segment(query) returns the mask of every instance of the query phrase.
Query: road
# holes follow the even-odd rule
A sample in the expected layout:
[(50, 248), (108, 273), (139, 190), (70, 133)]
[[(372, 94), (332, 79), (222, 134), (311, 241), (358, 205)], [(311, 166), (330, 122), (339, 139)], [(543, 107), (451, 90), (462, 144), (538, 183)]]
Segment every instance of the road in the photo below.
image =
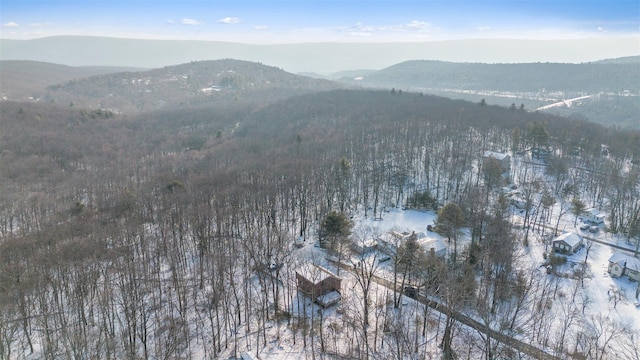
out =
[[(521, 341), (512, 337), (487, 328), (485, 325), (459, 312), (450, 310), (444, 305), (429, 299), (421, 295), (417, 295), (414, 299), (445, 315), (450, 314), (455, 320), (476, 330), (482, 333), (487, 334), (492, 338), (512, 348), (533, 358), (543, 360), (561, 360), (561, 358), (548, 353), (543, 350), (532, 345)], [(375, 275), (372, 280), (378, 284), (392, 291), (394, 290), (393, 282)], [(353, 274), (353, 266), (328, 259), (332, 263)]]
[(585, 95), (587, 96), (583, 96), (565, 100), (551, 104), (540, 107), (534, 110), (535, 111), (545, 110), (551, 108), (555, 107), (564, 106), (570, 107), (572, 102), (573, 102), (593, 97), (594, 95)]
[(585, 239), (598, 243), (612, 247), (617, 249), (624, 250), (628, 252), (634, 252), (634, 249), (627, 247), (622, 246), (608, 242), (600, 240), (597, 239), (589, 236), (582, 236), (584, 240)]

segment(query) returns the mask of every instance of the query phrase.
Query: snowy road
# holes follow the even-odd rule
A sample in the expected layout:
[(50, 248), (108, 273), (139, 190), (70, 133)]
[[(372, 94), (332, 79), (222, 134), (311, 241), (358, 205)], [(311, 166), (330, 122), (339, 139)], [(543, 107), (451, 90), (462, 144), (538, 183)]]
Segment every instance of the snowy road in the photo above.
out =
[(581, 100), (590, 98), (596, 95), (585, 95), (587, 96), (583, 96), (565, 100), (547, 105), (537, 108), (533, 111), (539, 111), (544, 110), (555, 107), (565, 106), (570, 107), (573, 102)]

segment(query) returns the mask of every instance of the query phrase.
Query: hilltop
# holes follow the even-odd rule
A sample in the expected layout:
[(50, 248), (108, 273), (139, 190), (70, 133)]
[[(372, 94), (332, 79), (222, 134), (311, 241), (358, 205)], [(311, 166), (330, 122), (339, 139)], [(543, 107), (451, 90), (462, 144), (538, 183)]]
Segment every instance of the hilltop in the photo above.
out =
[(48, 86), (80, 79), (88, 77), (112, 73), (130, 71), (141, 71), (141, 69), (126, 67), (92, 66), (86, 66), (76, 67), (50, 63), (36, 61), (18, 60), (0, 60), (0, 95), (5, 100), (23, 101), (35, 96)]
[[(345, 86), (329, 81), (309, 78), (288, 73), (278, 68), (250, 62), (226, 59), (220, 60), (193, 62), (144, 71), (104, 72), (102, 74), (76, 78), (76, 75), (82, 74), (83, 69), (60, 66), (65, 72), (58, 76), (43, 77), (48, 80), (39, 80), (39, 74), (57, 70), (59, 65), (43, 63), (29, 63), (30, 66), (13, 75), (11, 80), (16, 87), (30, 89), (34, 101), (41, 101), (66, 106), (93, 109), (105, 109), (118, 113), (133, 113), (165, 109), (186, 108), (214, 103), (242, 102), (265, 103), (294, 95), (333, 89)], [(57, 78), (67, 80), (56, 84), (48, 83)], [(37, 88), (45, 83), (49, 86)], [(70, 75), (75, 76), (69, 80)]]

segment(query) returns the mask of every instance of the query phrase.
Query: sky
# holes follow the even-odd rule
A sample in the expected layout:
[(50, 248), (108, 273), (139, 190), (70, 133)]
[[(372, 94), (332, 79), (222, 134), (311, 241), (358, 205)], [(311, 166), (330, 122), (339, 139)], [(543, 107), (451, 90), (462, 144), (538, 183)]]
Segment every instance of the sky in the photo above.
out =
[(371, 0), (237, 0), (233, 1), (207, 0), (169, 1), (165, 0), (0, 0), (0, 39), (30, 39), (61, 35), (83, 35), (148, 39), (208, 40), (264, 44), (312, 42), (406, 42), (486, 38), (491, 39), (572, 39), (603, 37), (638, 37), (640, 46), (640, 0)]

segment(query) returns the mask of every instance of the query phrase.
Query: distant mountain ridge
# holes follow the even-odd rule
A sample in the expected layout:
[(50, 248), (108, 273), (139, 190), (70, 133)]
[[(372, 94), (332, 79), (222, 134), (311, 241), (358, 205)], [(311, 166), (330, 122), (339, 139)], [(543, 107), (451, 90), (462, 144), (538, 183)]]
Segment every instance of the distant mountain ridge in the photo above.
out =
[[(434, 59), (453, 62), (514, 63), (543, 61), (579, 63), (626, 56), (638, 55), (637, 38), (607, 39), (602, 38), (563, 40), (482, 39), (395, 43), (306, 43), (259, 45), (213, 41), (153, 40), (73, 36), (56, 36), (30, 40), (16, 40), (0, 39), (0, 60), (35, 60), (75, 66), (97, 65), (154, 68), (196, 61), (230, 58), (263, 63), (279, 67), (293, 73), (308, 72), (326, 74), (355, 69), (379, 69), (408, 60), (421, 59)], [(599, 58), (593, 58), (593, 48), (600, 49)]]
[(550, 91), (595, 92), (625, 91), (640, 92), (640, 62), (602, 62), (579, 64), (555, 63), (486, 64), (482, 63), (458, 63), (428, 60), (413, 60), (394, 65), (365, 75), (356, 83), (374, 86), (405, 88), (428, 88), (535, 92), (543, 90)]
[(640, 63), (640, 56), (626, 56), (628, 57), (623, 57), (611, 59), (605, 59), (603, 60), (597, 61), (594, 63), (609, 64), (617, 64), (636, 63)]

